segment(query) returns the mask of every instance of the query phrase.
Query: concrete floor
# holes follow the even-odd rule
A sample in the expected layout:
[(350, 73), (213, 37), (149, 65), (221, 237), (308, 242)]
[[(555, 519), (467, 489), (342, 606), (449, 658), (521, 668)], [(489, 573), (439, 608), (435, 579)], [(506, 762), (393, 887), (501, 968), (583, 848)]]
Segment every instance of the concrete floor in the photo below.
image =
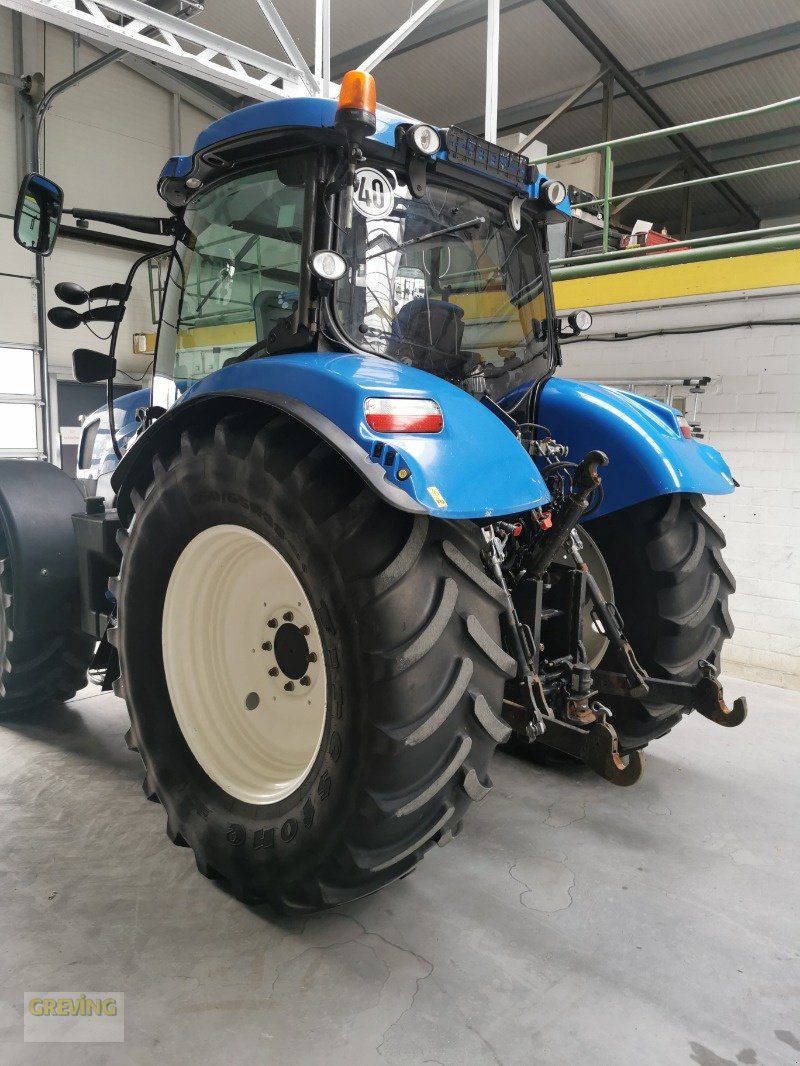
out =
[[(140, 762), (124, 747), (125, 709), (113, 696), (85, 694), (68, 706), (0, 725), (0, 792), (3, 857), (0, 887), (0, 1063), (142, 1063), (395, 1064), (547, 1064), (757, 1066), (800, 1062), (800, 698), (797, 693), (730, 679), (727, 693), (748, 695), (751, 713), (743, 728), (727, 732), (695, 715), (653, 749), (643, 781), (633, 789), (615, 789), (579, 766), (541, 768), (502, 755), (495, 760), (493, 794), (472, 812), (457, 842), (428, 856), (413, 876), (367, 901), (308, 920), (278, 920), (264, 908), (248, 909), (197, 874), (189, 851), (171, 846), (164, 835), (163, 810), (142, 797)], [(120, 1045), (27, 1045), (22, 1042), (22, 995), (64, 989), (125, 992), (125, 1042)]]

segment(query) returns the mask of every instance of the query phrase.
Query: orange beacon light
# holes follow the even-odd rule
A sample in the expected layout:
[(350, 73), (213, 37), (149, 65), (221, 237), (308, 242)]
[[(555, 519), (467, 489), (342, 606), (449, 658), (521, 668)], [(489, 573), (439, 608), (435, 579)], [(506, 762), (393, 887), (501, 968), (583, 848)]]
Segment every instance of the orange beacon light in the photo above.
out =
[(336, 116), (336, 125), (341, 126), (354, 133), (366, 136), (376, 131), (376, 83), (371, 74), (357, 69), (345, 73), (341, 83)]

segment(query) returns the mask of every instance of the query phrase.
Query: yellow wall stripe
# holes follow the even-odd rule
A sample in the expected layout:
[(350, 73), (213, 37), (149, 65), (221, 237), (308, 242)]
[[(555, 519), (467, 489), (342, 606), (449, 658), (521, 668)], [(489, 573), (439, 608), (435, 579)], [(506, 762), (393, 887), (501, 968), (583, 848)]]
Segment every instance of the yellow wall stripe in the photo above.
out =
[(613, 274), (559, 281), (554, 285), (556, 305), (560, 310), (642, 302), (744, 290), (800, 285), (800, 250), (794, 249), (691, 263), (650, 267)]

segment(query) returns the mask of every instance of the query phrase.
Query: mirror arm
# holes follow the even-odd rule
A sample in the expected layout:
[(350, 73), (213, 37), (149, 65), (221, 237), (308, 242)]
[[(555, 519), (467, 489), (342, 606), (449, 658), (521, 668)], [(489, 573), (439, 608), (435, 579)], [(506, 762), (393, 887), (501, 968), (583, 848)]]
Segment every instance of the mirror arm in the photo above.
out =
[(143, 216), (89, 209), (74, 208), (64, 209), (63, 214), (71, 216), (77, 220), (87, 222), (92, 221), (113, 225), (136, 232), (155, 235), (174, 236), (177, 232), (177, 219), (173, 217), (162, 218)]
[[(113, 404), (113, 384), (116, 371), (116, 348), (119, 330), (122, 320), (120, 316), (114, 324), (111, 335), (109, 353), (112, 361), (110, 373), (107, 382), (107, 405), (110, 437), (114, 453), (119, 460), (123, 457), (117, 440)], [(133, 280), (137, 270), (144, 262), (163, 254), (163, 250), (159, 250), (146, 253), (135, 260), (130, 268), (124, 284), (125, 290), (129, 296), (133, 287)], [(177, 220), (173, 219), (145, 219), (144, 221), (157, 223), (162, 222), (169, 222), (176, 226)], [(121, 217), (132, 217), (130, 216), (117, 216)]]

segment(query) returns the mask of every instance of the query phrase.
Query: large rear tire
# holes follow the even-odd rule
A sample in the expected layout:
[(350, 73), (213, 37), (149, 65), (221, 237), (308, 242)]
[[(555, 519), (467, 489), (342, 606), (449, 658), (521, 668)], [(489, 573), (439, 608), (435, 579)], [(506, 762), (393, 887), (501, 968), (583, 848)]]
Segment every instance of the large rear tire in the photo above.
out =
[(130, 531), (121, 535), (121, 576), (110, 585), (118, 600), (118, 628), (110, 634), (119, 651), (122, 674), (118, 690), (128, 702), (132, 739), (146, 767), (145, 792), (164, 803), (169, 838), (193, 849), (201, 873), (225, 879), (239, 898), (289, 911), (323, 908), (358, 898), (410, 872), (428, 848), (455, 835), (469, 803), (484, 796), (491, 785), (486, 771), (495, 746), (510, 732), (498, 716), (506, 677), (516, 667), (501, 646), (502, 595), (480, 565), (480, 532), (468, 522), (453, 523), (412, 516), (389, 508), (313, 433), (286, 416), (229, 415), (206, 431), (189, 430), (154, 459), (153, 476), (135, 499)]
[(65, 701), (73, 697), (86, 683), (87, 670), (94, 652), (94, 641), (75, 626), (67, 625), (61, 630), (23, 635), (13, 631), (14, 576), (10, 553), (4, 536), (0, 528), (0, 716), (14, 715), (48, 703)]
[[(706, 660), (719, 670), (723, 643), (734, 633), (727, 604), (736, 582), (720, 555), (726, 541), (722, 532), (706, 513), (702, 495), (676, 494), (652, 499), (587, 523), (587, 528), (602, 552), (611, 573), (616, 604), (639, 662), (651, 676), (695, 684), (700, 678), (699, 660)], [(636, 750), (670, 731), (691, 708), (674, 704), (602, 697), (614, 713), (612, 719), (622, 750)], [(602, 665), (609, 670), (619, 669), (611, 652)]]

